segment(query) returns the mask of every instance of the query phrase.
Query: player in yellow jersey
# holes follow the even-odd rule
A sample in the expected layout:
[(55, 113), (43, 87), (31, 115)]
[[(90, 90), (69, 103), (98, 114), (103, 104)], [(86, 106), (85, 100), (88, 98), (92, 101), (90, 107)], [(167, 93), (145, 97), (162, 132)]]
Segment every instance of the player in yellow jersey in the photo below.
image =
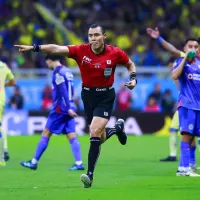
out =
[[(166, 158), (160, 160), (161, 162), (164, 161), (176, 161), (177, 147), (177, 135), (179, 128), (179, 124), (178, 111), (176, 111), (172, 119), (171, 125), (170, 128), (170, 136), (169, 143), (170, 155)], [(185, 57), (185, 53), (184, 52), (179, 50), (174, 46), (165, 40), (161, 37), (158, 28), (154, 29), (156, 30), (149, 28), (146, 29), (148, 35), (152, 38), (157, 39), (159, 43), (163, 46), (163, 48), (170, 52), (176, 57)], [(191, 154), (195, 152), (196, 148), (196, 144), (195, 139), (191, 145)], [(191, 168), (194, 170), (196, 169), (196, 165), (194, 164), (190, 164)], [(172, 62), (168, 64), (172, 67)], [(200, 141), (198, 138), (198, 143), (200, 146)], [(176, 83), (178, 88), (179, 91), (178, 83)]]
[[(4, 166), (6, 165), (5, 160), (6, 159), (8, 159), (7, 144), (7, 134), (4, 132), (3, 134), (2, 125), (2, 120), (4, 111), (5, 99), (6, 101), (5, 87), (14, 86), (16, 85), (15, 79), (13, 74), (6, 64), (0, 61), (0, 166)], [(5, 152), (5, 156), (4, 153), (4, 149), (6, 150)], [(4, 155), (6, 158), (4, 159)]]

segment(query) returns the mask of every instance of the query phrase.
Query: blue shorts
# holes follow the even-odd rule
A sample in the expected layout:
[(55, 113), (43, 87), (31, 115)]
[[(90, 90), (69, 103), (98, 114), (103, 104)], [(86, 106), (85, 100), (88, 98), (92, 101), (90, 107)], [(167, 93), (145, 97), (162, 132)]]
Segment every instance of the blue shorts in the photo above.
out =
[(58, 113), (55, 111), (51, 111), (49, 114), (45, 128), (49, 130), (51, 133), (60, 134), (62, 133), (65, 134), (73, 132), (75, 132), (75, 119), (67, 115), (62, 114)]
[(184, 107), (179, 107), (178, 111), (179, 115), (180, 130), (181, 134), (184, 132), (190, 133), (192, 135), (196, 136), (200, 136), (200, 111), (196, 110), (188, 109)]

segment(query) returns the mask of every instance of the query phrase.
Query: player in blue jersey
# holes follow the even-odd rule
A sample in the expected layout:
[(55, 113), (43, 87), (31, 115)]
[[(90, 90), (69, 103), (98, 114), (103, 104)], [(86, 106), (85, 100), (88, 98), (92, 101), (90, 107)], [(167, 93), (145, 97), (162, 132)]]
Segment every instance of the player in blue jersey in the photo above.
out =
[(25, 167), (35, 170), (37, 169), (37, 165), (42, 155), (46, 149), (48, 145), (50, 137), (51, 137), (52, 133), (58, 134), (62, 133), (66, 135), (70, 143), (73, 155), (75, 159), (75, 163), (72, 168), (69, 168), (69, 170), (84, 170), (84, 167), (82, 163), (80, 144), (77, 138), (75, 131), (75, 119), (73, 118), (77, 116), (75, 110), (75, 106), (73, 100), (73, 75), (69, 69), (61, 64), (59, 56), (53, 55), (46, 55), (46, 62), (48, 67), (53, 70), (52, 78), (53, 100), (53, 108), (48, 117), (47, 123), (37, 147), (35, 154), (32, 160), (25, 162), (23, 161), (19, 163)]
[[(179, 122), (178, 115), (178, 111), (176, 111), (172, 119), (172, 120), (170, 128), (170, 138), (169, 143), (170, 155), (167, 157), (159, 160), (162, 161), (167, 162), (176, 161), (176, 151), (178, 142), (177, 135), (179, 128)], [(155, 30), (150, 28), (147, 28), (147, 34), (152, 38), (157, 39), (157, 40), (162, 46), (165, 49), (172, 54), (177, 57), (185, 57), (185, 49), (182, 51), (178, 49), (173, 45), (168, 42), (161, 37), (159, 29), (157, 27)], [(193, 157), (191, 156), (190, 162), (190, 166), (193, 171), (196, 171), (197, 167), (196, 166), (195, 157)], [(191, 155), (195, 155), (196, 145), (195, 139), (190, 147)], [(200, 140), (198, 137), (198, 145), (200, 149)], [(199, 58), (200, 54), (200, 49), (199, 52), (197, 50), (198, 55), (197, 55)], [(200, 43), (200, 37), (198, 40), (198, 43)], [(179, 91), (179, 87), (177, 82), (178, 89)]]
[[(199, 124), (200, 116), (200, 89), (199, 91), (200, 83), (200, 63), (199, 52), (199, 47), (198, 40), (194, 39), (188, 39), (185, 43), (184, 48), (185, 53), (186, 51), (186, 56), (182, 58), (177, 59), (174, 64), (172, 72), (172, 78), (179, 81), (180, 89), (178, 104), (179, 119), (180, 127), (180, 131), (182, 135), (182, 138), (180, 146), (180, 160), (178, 169), (176, 175), (179, 176), (185, 176), (200, 177), (200, 175), (195, 173), (190, 167), (189, 165), (191, 161), (195, 163), (195, 150), (191, 148), (194, 141), (195, 136), (200, 136), (200, 122)], [(196, 55), (190, 56), (194, 51)]]

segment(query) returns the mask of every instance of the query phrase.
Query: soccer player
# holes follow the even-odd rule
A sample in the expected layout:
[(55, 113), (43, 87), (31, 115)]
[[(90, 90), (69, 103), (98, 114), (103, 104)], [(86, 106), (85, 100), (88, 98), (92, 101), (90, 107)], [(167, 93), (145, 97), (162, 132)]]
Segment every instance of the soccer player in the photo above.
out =
[(191, 145), (194, 140), (195, 136), (200, 136), (200, 127), (199, 123), (200, 117), (200, 89), (199, 91), (200, 83), (200, 68), (199, 70), (200, 61), (199, 57), (196, 56), (189, 61), (188, 58), (191, 51), (195, 51), (199, 55), (199, 45), (197, 39), (187, 39), (184, 46), (184, 51), (186, 52), (186, 56), (182, 58), (176, 59), (172, 72), (172, 78), (179, 81), (180, 89), (178, 104), (178, 109), (180, 126), (180, 130), (182, 137), (180, 148), (181, 153), (180, 154), (180, 161), (178, 169), (176, 175), (179, 176), (183, 176), (200, 177), (200, 175), (196, 174), (189, 166), (191, 158), (195, 158), (195, 155), (191, 155)]
[(4, 110), (5, 101), (6, 97), (5, 92), (5, 87), (14, 86), (16, 85), (16, 82), (13, 74), (6, 64), (1, 61), (0, 62), (0, 166), (5, 166), (6, 164), (5, 160), (6, 161), (8, 161), (9, 157), (7, 146), (7, 134), (3, 131), (1, 125), (2, 127), (2, 122)]
[[(170, 132), (169, 143), (170, 155), (167, 157), (159, 160), (162, 162), (172, 162), (177, 160), (176, 156), (177, 154), (177, 136), (178, 130), (179, 125), (178, 112), (176, 111), (172, 119), (171, 125), (170, 128)], [(148, 35), (152, 38), (157, 39), (160, 44), (168, 51), (172, 53), (174, 56), (179, 57), (184, 57), (186, 52), (178, 50), (177, 48), (162, 38), (160, 35), (159, 29), (157, 28), (154, 30), (150, 28), (147, 28), (146, 30)], [(195, 155), (196, 147), (196, 143), (194, 140), (193, 142), (190, 149), (191, 149), (191, 155)], [(196, 168), (196, 165), (194, 161), (195, 159), (192, 158), (190, 162), (190, 165), (193, 170), (197, 169)], [(175, 80), (178, 90), (179, 90), (178, 82), (176, 81)], [(198, 138), (198, 143), (200, 146), (200, 141)]]
[(23, 45), (15, 45), (21, 52), (30, 51), (39, 51), (54, 54), (61, 54), (74, 59), (77, 63), (79, 67), (82, 79), (82, 91), (81, 95), (84, 104), (84, 108), (88, 124), (90, 125), (90, 146), (88, 156), (88, 168), (87, 173), (81, 175), (81, 180), (83, 183), (85, 188), (91, 187), (93, 180), (94, 171), (98, 158), (100, 154), (101, 144), (107, 140), (113, 135), (117, 134), (120, 144), (125, 145), (127, 141), (127, 137), (124, 131), (124, 120), (118, 119), (114, 127), (105, 129), (107, 123), (111, 115), (115, 97), (115, 91), (113, 87), (115, 69), (118, 64), (127, 66), (130, 78), (130, 80), (124, 84), (130, 89), (133, 89), (137, 83), (136, 76), (136, 71), (134, 63), (131, 61), (126, 53), (117, 47), (105, 44), (106, 34), (104, 28), (100, 25), (94, 24), (89, 27), (88, 36), (89, 44), (62, 46), (51, 44), (38, 46), (38, 45), (29, 46)]
[(46, 63), (48, 67), (53, 70), (52, 78), (53, 100), (53, 109), (49, 114), (45, 129), (44, 129), (40, 140), (38, 144), (36, 149), (35, 154), (32, 160), (25, 162), (23, 161), (19, 163), (25, 167), (35, 170), (37, 169), (37, 165), (42, 155), (48, 146), (49, 141), (53, 133), (57, 134), (61, 134), (61, 133), (65, 134), (70, 143), (72, 152), (75, 160), (75, 163), (72, 168), (69, 168), (69, 170), (84, 170), (84, 167), (82, 163), (80, 144), (77, 138), (75, 131), (75, 120), (74, 117), (78, 116), (75, 112), (75, 106), (73, 100), (73, 75), (69, 69), (61, 64), (60, 57), (57, 55), (46, 55)]

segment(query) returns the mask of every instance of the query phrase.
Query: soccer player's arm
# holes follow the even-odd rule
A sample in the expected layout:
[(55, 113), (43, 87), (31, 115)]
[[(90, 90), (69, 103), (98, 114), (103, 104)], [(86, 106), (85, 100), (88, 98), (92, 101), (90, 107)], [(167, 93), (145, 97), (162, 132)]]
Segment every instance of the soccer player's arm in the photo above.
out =
[(125, 87), (126, 85), (129, 89), (133, 89), (137, 83), (136, 73), (136, 69), (135, 65), (124, 51), (120, 49), (118, 49), (119, 57), (118, 55), (119, 59), (118, 64), (120, 64), (126, 66), (126, 67), (128, 70), (129, 75), (130, 79), (130, 81), (126, 83), (125, 82)]
[(185, 53), (176, 48), (175, 46), (165, 40), (161, 37), (159, 37), (163, 39), (160, 40), (160, 43), (164, 49), (165, 49), (174, 55), (174, 56), (179, 57), (184, 57)]
[(7, 74), (6, 78), (5, 87), (15, 86), (16, 84), (15, 78), (11, 70), (7, 67), (5, 67), (6, 74)]
[(184, 57), (184, 54), (186, 54), (175, 47), (175, 46), (165, 40), (160, 35), (159, 28), (158, 30), (157, 26), (155, 30), (151, 28), (148, 28), (146, 29), (147, 33), (151, 38), (156, 39), (157, 39), (157, 40), (162, 46), (162, 47), (174, 55), (174, 56), (179, 57)]
[(57, 73), (56, 76), (56, 77), (55, 81), (58, 88), (58, 90), (61, 95), (63, 100), (66, 107), (66, 110), (71, 117), (76, 117), (77, 115), (73, 109), (73, 107), (71, 107), (69, 99), (69, 94), (68, 96), (69, 91), (67, 87), (66, 88), (65, 79), (61, 74)]
[(66, 110), (70, 109), (70, 106), (68, 92), (68, 88), (67, 88), (65, 83), (65, 79), (62, 74), (57, 73), (56, 75), (55, 82), (57, 86), (58, 90), (61, 95), (66, 107)]
[(182, 74), (186, 60), (187, 60), (187, 56), (183, 57), (185, 58), (181, 58), (175, 61), (174, 65), (172, 69), (172, 79), (174, 80), (178, 80), (178, 79)]
[(119, 56), (118, 57), (119, 59), (118, 64), (126, 66), (128, 70), (129, 75), (132, 73), (136, 73), (136, 69), (135, 65), (124, 51), (120, 49), (118, 49)]

